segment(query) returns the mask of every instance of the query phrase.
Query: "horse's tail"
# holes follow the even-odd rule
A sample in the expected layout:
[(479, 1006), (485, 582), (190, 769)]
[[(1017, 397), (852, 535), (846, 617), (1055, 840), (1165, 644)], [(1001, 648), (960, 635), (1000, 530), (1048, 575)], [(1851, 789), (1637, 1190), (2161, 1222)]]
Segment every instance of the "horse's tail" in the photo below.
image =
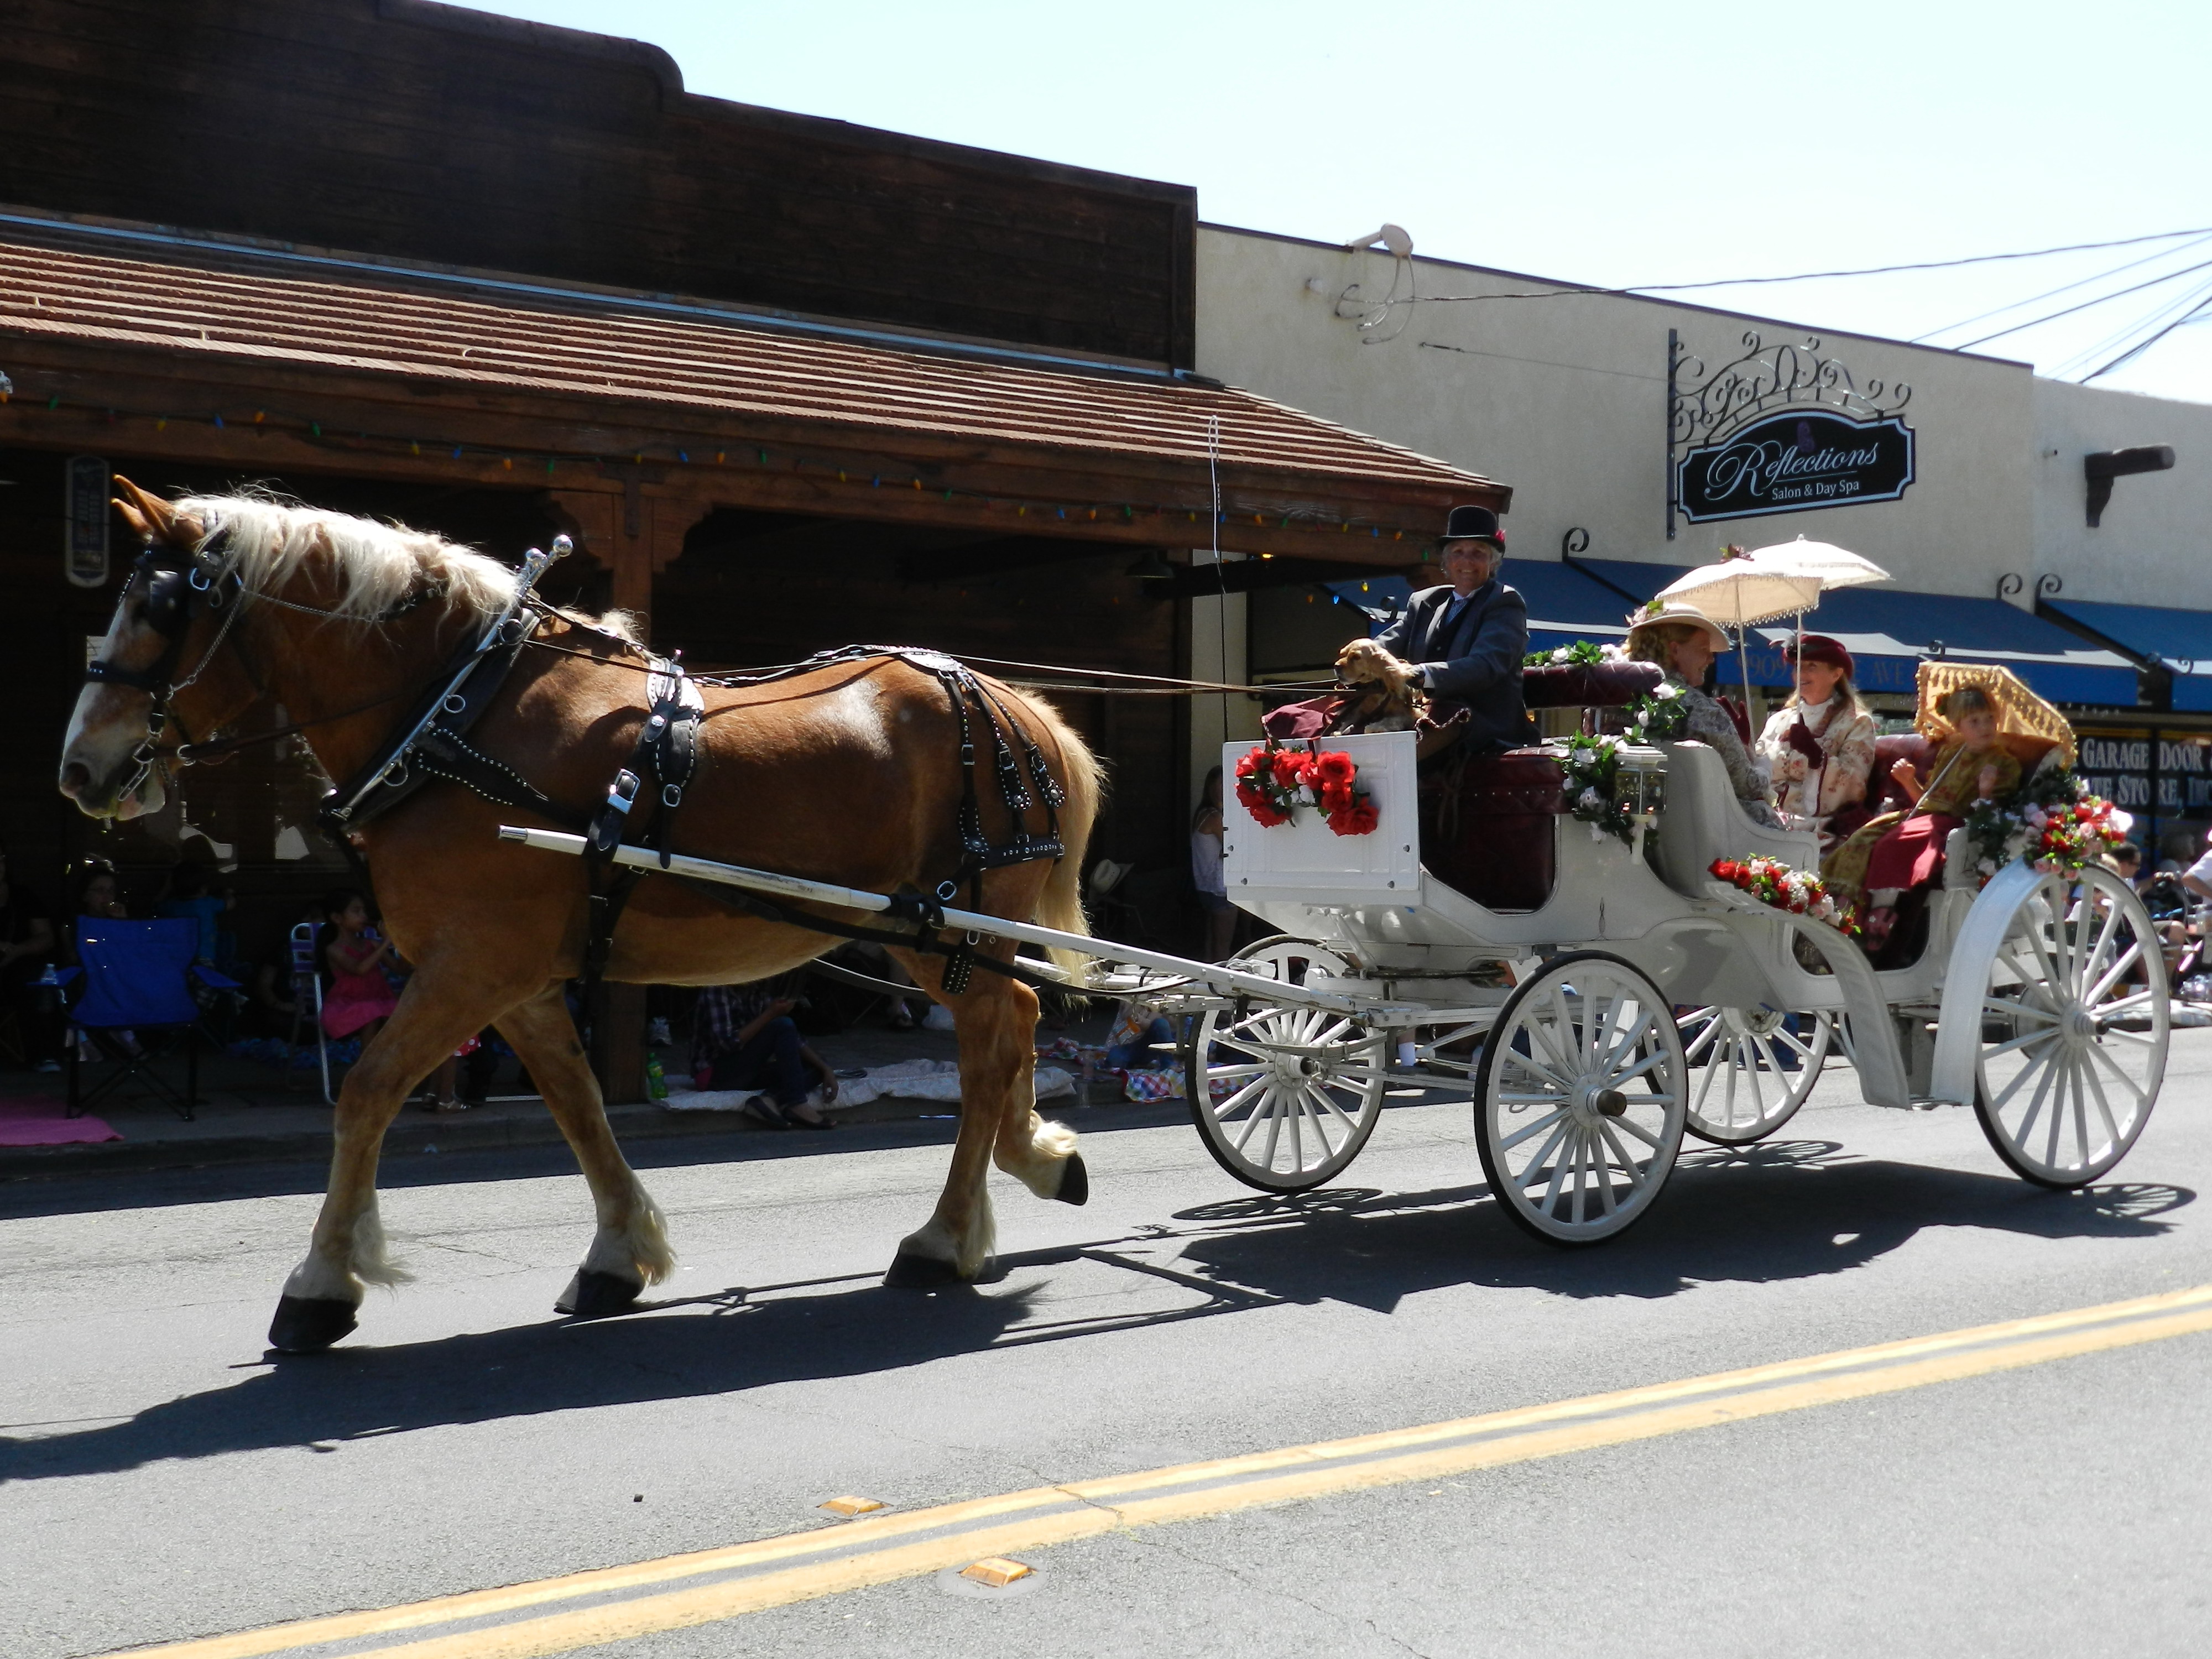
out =
[[(1054, 866), (1030, 919), (1039, 925), (1067, 933), (1088, 936), (1090, 932), (1081, 898), (1081, 879), (1088, 840), (1103, 802), (1105, 783), (1102, 763), (1050, 702), (1031, 695), (1023, 697), (1059, 751), (1058, 775), (1066, 798), (1058, 814), (1063, 855)], [(1082, 973), (1086, 959), (1081, 952), (1054, 948), (1049, 954), (1062, 969), (1073, 974)]]

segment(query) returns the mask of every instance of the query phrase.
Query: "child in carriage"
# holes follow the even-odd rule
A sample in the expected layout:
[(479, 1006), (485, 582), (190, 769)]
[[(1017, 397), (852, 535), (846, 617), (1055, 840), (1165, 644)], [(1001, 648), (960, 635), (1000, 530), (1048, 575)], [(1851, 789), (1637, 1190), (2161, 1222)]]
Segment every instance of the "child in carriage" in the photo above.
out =
[(1863, 924), (1867, 949), (1878, 951), (1895, 926), (1898, 902), (1903, 892), (1932, 881), (1941, 871), (1946, 842), (1978, 800), (2008, 798), (2021, 782), (2021, 763), (1998, 738), (1999, 710), (1989, 690), (1970, 684), (1951, 690), (1936, 701), (1935, 713), (1952, 734), (1936, 750), (1924, 782), (1912, 762), (1900, 758), (1891, 769), (1890, 778), (1912, 804), (1907, 811), (1881, 815), (1859, 828), (1824, 861), (1822, 873), (1832, 894), (1846, 905), (1865, 901)]

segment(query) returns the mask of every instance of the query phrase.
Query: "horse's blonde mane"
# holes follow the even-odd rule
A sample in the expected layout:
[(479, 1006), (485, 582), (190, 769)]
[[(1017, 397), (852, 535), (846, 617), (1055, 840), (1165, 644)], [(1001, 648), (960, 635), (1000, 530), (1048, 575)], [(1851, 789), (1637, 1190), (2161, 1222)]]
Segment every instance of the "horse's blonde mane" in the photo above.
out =
[(267, 592), (320, 552), (339, 583), (337, 594), (323, 601), (337, 615), (363, 621), (376, 617), (428, 584), (438, 584), (455, 600), (489, 617), (506, 608), (515, 592), (516, 574), (493, 558), (430, 533), (249, 495), (184, 496), (173, 506), (210, 529), (227, 532), (224, 549), (246, 589)]

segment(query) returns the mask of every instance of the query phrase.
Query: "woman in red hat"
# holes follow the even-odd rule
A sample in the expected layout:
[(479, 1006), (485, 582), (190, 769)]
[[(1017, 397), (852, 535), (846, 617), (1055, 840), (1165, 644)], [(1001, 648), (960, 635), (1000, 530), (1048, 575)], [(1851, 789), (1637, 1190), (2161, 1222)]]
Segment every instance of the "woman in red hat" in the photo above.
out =
[(1786, 704), (1766, 721), (1755, 750), (1768, 772), (1778, 805), (1785, 820), (1816, 830), (1825, 853), (1834, 842), (1827, 825), (1833, 814), (1864, 801), (1875, 762), (1879, 723), (1865, 707), (1855, 686), (1852, 659), (1846, 647), (1829, 636), (1810, 634), (1784, 647), (1784, 655), (1793, 662), (1796, 689)]

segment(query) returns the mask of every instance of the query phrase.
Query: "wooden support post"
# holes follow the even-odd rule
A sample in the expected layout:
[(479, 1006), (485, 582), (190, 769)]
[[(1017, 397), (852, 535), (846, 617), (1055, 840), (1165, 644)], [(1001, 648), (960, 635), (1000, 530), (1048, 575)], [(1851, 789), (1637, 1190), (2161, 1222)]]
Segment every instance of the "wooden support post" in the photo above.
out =
[[(636, 616), (650, 638), (653, 575), (681, 553), (684, 533), (705, 509), (695, 502), (659, 494), (659, 468), (608, 468), (621, 477), (622, 491), (554, 491), (556, 501), (581, 531), (583, 544), (612, 573), (612, 603)], [(646, 1100), (647, 991), (644, 985), (602, 983), (589, 1014), (593, 1035), (592, 1060), (608, 1104), (631, 1103)]]

